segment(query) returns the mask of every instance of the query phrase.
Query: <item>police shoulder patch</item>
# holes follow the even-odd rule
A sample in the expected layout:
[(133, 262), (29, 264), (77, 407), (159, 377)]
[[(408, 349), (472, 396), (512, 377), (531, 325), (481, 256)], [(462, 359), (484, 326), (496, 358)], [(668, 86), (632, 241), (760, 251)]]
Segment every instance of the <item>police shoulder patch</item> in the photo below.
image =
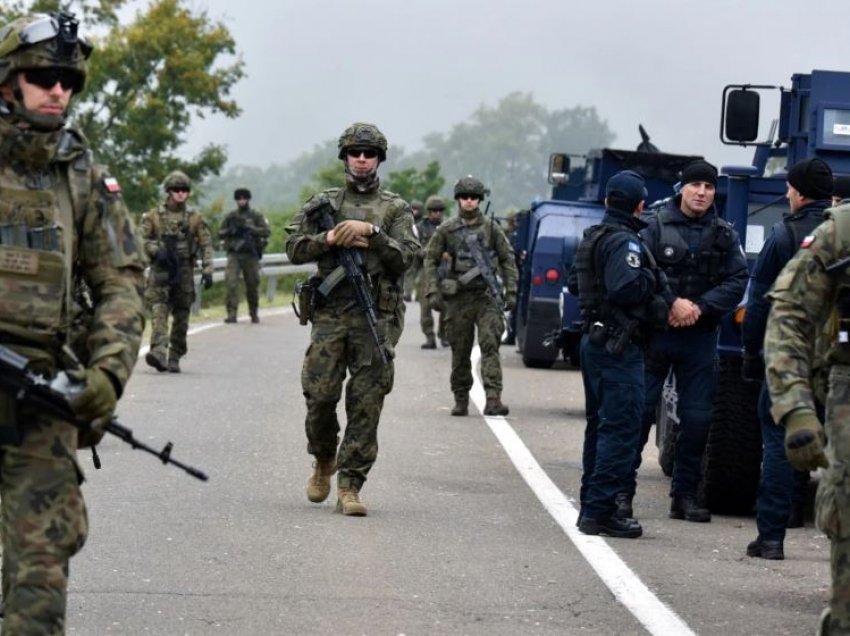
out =
[(626, 257), (626, 262), (629, 267), (634, 268), (640, 268), (640, 254), (630, 251)]
[(802, 241), (800, 247), (803, 248), (808, 248), (816, 241), (816, 236), (812, 234), (805, 236)]
[(112, 194), (116, 194), (121, 192), (121, 187), (117, 179), (111, 176), (105, 176), (102, 181), (105, 190)]
[(629, 241), (628, 246), (629, 251), (631, 252), (635, 252), (640, 253), (640, 246), (637, 242), (633, 241)]

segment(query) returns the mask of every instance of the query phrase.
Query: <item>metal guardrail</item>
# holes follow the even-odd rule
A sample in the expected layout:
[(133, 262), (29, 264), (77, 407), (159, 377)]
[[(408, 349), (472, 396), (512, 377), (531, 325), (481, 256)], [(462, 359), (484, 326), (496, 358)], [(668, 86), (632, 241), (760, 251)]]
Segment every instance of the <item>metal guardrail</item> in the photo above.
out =
[[(272, 254), (263, 254), (260, 265), (260, 278), (268, 278), (266, 293), (267, 300), (273, 303), (275, 296), (278, 276), (303, 273), (310, 274), (316, 271), (316, 263), (294, 265), (290, 263), (287, 255), (283, 253), (276, 253)], [(213, 282), (224, 281), (227, 262), (227, 257), (215, 257), (213, 261)], [(201, 293), (201, 275), (197, 272), (194, 277), (195, 283), (195, 299), (192, 309), (192, 313), (197, 315), (200, 311)]]

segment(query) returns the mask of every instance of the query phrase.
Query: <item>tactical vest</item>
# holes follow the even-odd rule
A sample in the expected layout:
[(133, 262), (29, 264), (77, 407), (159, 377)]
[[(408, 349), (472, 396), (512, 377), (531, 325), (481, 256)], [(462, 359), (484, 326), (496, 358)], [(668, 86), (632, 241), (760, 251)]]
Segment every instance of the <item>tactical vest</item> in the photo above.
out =
[(418, 236), (420, 244), (423, 250), (436, 231), (437, 226), (427, 220), (423, 220), (417, 224)]
[(91, 157), (71, 131), (63, 131), (60, 135), (54, 160), (44, 172), (21, 175), (15, 168), (8, 165), (0, 166), (0, 338), (11, 342), (30, 343), (36, 347), (54, 351), (66, 338), (73, 313), (72, 278), (78, 247), (77, 243), (81, 223), (91, 195)]
[(657, 214), (659, 230), (654, 255), (658, 263), (664, 270), (667, 276), (670, 288), (676, 296), (691, 299), (697, 298), (707, 291), (721, 282), (728, 253), (734, 244), (734, 234), (732, 228), (725, 220), (715, 216), (708, 230), (703, 230), (699, 246), (695, 252), (691, 252), (687, 243), (672, 222), (675, 217), (671, 210), (665, 209)]
[(477, 291), (487, 289), (487, 283), (482, 275), (475, 275), (476, 262), (471, 249), (467, 241), (470, 236), (475, 235), (480, 243), (483, 256), (488, 259), (493, 272), (498, 272), (498, 257), (492, 246), (492, 235), (489, 223), (483, 222), (478, 226), (474, 227), (468, 226), (458, 219), (455, 226), (450, 228), (447, 237), (447, 247), (451, 257), (451, 263), (448, 273), (448, 278), (457, 280), (460, 286), (458, 291)]
[(823, 219), (823, 210), (811, 209), (805, 216), (799, 217), (790, 217), (782, 220), (777, 226), (777, 232), (780, 254), (782, 261), (787, 263), (796, 253), (805, 237), (811, 234), (816, 227), (822, 223)]
[(180, 260), (187, 261), (196, 259), (198, 255), (199, 244), (195, 241), (195, 237), (204, 220), (200, 213), (188, 207), (181, 211), (171, 211), (163, 204), (150, 212), (149, 216), (154, 234), (160, 239), (165, 235), (176, 235), (176, 245), (177, 255)]

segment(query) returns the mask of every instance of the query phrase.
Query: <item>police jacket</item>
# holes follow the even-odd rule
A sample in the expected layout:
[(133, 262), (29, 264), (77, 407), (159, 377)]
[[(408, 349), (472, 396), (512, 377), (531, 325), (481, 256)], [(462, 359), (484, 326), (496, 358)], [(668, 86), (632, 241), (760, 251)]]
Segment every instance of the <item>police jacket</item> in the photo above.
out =
[[(608, 208), (600, 224), (587, 229), (579, 246), (568, 284), (571, 293), (577, 295), (586, 327), (597, 321), (605, 324), (622, 322), (623, 318), (640, 320), (645, 337), (650, 330), (663, 329), (667, 315), (666, 305), (661, 298), (669, 292), (653, 261), (652, 256), (642, 244), (638, 232), (646, 227), (646, 223), (626, 212)], [(659, 309), (657, 317), (651, 316), (647, 310), (650, 305)]]
[(686, 298), (698, 305), (702, 313), (696, 324), (682, 329), (712, 330), (716, 328), (722, 316), (735, 308), (743, 296), (748, 279), (746, 258), (737, 233), (728, 222), (718, 216), (714, 206), (700, 218), (687, 217), (680, 209), (681, 199), (680, 194), (669, 201), (664, 208), (646, 219), (647, 226), (640, 235), (667, 276), (671, 293), (667, 300), (671, 304), (676, 297)]
[(823, 212), (832, 204), (828, 199), (809, 203), (795, 213), (787, 215), (772, 227), (759, 255), (752, 273), (749, 292), (749, 297), (743, 325), (743, 347), (749, 353), (758, 354), (762, 348), (770, 305), (765, 295), (768, 291), (785, 265), (796, 253), (803, 239), (813, 231), (823, 220)]

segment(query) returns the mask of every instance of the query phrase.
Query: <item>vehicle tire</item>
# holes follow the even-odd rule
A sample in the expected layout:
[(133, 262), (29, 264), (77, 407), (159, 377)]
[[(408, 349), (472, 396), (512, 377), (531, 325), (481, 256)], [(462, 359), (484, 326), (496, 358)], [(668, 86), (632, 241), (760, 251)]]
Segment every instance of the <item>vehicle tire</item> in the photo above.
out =
[(658, 461), (664, 475), (668, 477), (672, 477), (674, 463), (675, 447), (678, 431), (678, 425), (671, 423), (666, 429), (664, 437), (660, 445), (659, 450)]
[(524, 366), (528, 368), (534, 368), (545, 369), (552, 368), (556, 360), (533, 358), (528, 357), (523, 353), (522, 358)]
[(757, 413), (758, 396), (761, 387), (759, 383), (743, 382), (741, 378), (741, 358), (721, 356), (718, 383), (704, 464), (703, 485), (706, 504), (712, 512), (722, 514), (747, 515), (752, 513), (756, 499), (761, 467), (762, 445), (760, 424)]

